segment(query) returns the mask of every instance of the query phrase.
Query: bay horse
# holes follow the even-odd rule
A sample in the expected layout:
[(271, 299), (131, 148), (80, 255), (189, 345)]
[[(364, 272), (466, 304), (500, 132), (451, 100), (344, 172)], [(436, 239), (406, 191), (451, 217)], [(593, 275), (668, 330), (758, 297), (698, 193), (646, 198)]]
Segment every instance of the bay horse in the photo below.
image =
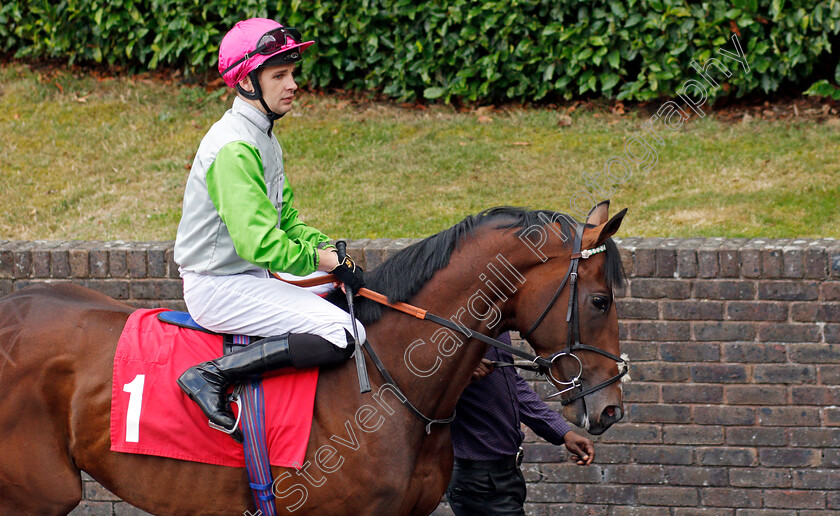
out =
[[(395, 301), (405, 301), (458, 323), (471, 337), (359, 298), (356, 315), (366, 324), (368, 338), (405, 397), (428, 418), (447, 419), (489, 345), (474, 337), (479, 333), (493, 337), (510, 330), (529, 331), (527, 342), (550, 365), (549, 376), (563, 392), (565, 419), (598, 435), (622, 417), (618, 328), (612, 289), (624, 281), (619, 256), (611, 237), (618, 229), (626, 209), (608, 220), (608, 202), (594, 208), (585, 225), (551, 212), (501, 207), (487, 210), (406, 248), (367, 275), (368, 286)], [(81, 470), (128, 503), (155, 514), (248, 514), (253, 507), (245, 469), (109, 451), (109, 417), (115, 348), (126, 319), (135, 308), (73, 284), (37, 284), (0, 299), (0, 514), (63, 515), (79, 504), (82, 494)], [(355, 367), (351, 364), (321, 371), (305, 465), (300, 470), (272, 467), (278, 514), (426, 515), (435, 510), (447, 486), (453, 461), (449, 427), (445, 424), (427, 425), (410, 415), (367, 357), (373, 392), (360, 395)], [(576, 341), (589, 344), (583, 348), (572, 348), (572, 335)], [(572, 239), (582, 252), (573, 253)]]

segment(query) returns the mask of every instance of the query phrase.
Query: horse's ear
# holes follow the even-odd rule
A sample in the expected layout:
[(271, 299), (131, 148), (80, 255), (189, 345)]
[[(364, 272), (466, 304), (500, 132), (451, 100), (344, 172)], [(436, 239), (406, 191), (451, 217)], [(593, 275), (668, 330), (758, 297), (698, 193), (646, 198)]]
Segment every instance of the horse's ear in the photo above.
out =
[(612, 217), (609, 221), (605, 223), (601, 229), (598, 237), (594, 246), (598, 246), (605, 242), (608, 238), (614, 235), (618, 230), (624, 217), (627, 212), (627, 208), (625, 208)]
[(595, 226), (599, 226), (607, 222), (610, 201), (607, 199), (594, 206), (587, 216), (586, 223)]

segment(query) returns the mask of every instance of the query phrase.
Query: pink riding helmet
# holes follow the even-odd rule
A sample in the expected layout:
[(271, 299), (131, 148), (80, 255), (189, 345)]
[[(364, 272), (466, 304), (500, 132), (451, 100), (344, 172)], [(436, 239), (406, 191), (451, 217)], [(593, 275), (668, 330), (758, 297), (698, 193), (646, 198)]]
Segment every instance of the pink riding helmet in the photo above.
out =
[(282, 31), (276, 31), (273, 38), (266, 38), (272, 43), (285, 36), (284, 40), (279, 48), (270, 47), (262, 50), (269, 54), (255, 53), (265, 36), (270, 36), (270, 32), (283, 28), (281, 24), (273, 20), (262, 18), (251, 18), (237, 23), (224, 37), (220, 45), (218, 69), (228, 87), (233, 87), (270, 58), (278, 54), (291, 52), (295, 50), (299, 53), (312, 45), (314, 41), (301, 42), (294, 39), (293, 33), (300, 39), (299, 33), (291, 27), (289, 33)]

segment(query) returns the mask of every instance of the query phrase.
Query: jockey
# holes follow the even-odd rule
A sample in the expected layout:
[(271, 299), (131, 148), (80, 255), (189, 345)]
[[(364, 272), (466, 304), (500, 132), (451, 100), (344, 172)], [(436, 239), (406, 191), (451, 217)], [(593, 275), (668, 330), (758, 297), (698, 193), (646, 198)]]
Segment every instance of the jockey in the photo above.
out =
[[(182, 213), (173, 254), (183, 280), (185, 302), (194, 321), (214, 332), (262, 336), (261, 340), (225, 356), (191, 367), (178, 378), (179, 387), (200, 406), (212, 424), (231, 432), (235, 425), (226, 397), (226, 389), (234, 383), (285, 367), (302, 368), (335, 365), (347, 360), (354, 350), (353, 330), (348, 314), (309, 290), (274, 279), (272, 272), (302, 276), (331, 272), (355, 294), (364, 284), (363, 271), (348, 258), (341, 263), (327, 236), (301, 221), (293, 204), (293, 192), (284, 172), (281, 148), (272, 131), (274, 122), (291, 110), (297, 86), (293, 76), (297, 60), (314, 41), (303, 41), (300, 32), (269, 19), (253, 18), (237, 23), (225, 36), (220, 44), (218, 68), (226, 84), (238, 92), (231, 108), (213, 125), (200, 143), (186, 185)], [(365, 329), (356, 321), (359, 338), (365, 341)]]

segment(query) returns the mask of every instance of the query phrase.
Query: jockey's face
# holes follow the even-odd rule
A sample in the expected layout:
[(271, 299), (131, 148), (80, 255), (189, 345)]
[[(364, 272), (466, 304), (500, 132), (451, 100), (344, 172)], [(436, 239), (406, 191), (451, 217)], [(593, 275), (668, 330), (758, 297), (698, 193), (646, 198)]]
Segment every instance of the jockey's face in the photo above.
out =
[[(264, 101), (273, 112), (281, 115), (285, 114), (291, 110), (295, 92), (298, 87), (294, 79), (293, 73), (295, 69), (295, 63), (273, 66), (268, 66), (260, 69), (259, 81)], [(242, 83), (243, 88), (249, 91), (254, 91), (249, 78), (245, 78)], [(263, 111), (262, 105), (257, 100), (251, 103)]]

